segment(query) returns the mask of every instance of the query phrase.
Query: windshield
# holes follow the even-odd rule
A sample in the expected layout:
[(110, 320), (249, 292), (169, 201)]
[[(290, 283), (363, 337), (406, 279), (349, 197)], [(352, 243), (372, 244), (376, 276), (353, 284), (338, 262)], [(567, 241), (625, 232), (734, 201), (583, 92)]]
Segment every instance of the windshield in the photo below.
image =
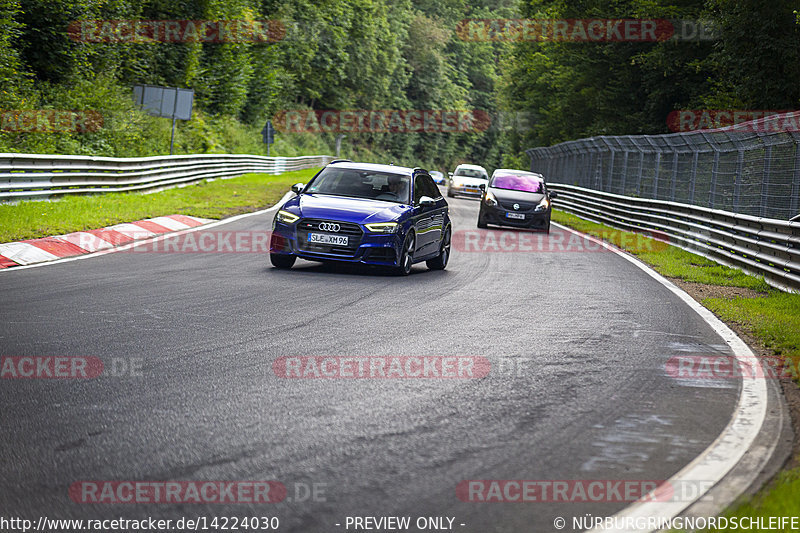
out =
[(495, 175), (490, 186), (494, 188), (544, 194), (544, 183), (538, 178), (534, 176), (507, 174)]
[(407, 204), (409, 203), (410, 177), (405, 175), (364, 170), (329, 167), (325, 169), (310, 183), (305, 192), (309, 193), (334, 195), (379, 200)]
[(469, 169), (464, 168), (455, 170), (454, 176), (461, 176), (465, 177), (474, 178), (488, 179), (488, 175), (485, 171), (474, 169)]

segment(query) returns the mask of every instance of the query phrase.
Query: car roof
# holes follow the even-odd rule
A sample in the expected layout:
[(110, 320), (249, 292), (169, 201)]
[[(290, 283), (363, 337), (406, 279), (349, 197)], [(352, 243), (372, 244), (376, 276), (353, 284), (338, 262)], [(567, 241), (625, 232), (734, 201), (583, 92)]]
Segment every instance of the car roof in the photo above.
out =
[(470, 164), (461, 164), (456, 167), (456, 169), (463, 168), (477, 170), (483, 170), (485, 173), (486, 169), (483, 167), (478, 165)]
[(344, 168), (356, 170), (372, 170), (378, 172), (385, 172), (399, 174), (412, 175), (413, 169), (408, 167), (371, 163), (349, 162), (335, 162), (328, 165), (329, 166), (334, 166), (338, 168)]

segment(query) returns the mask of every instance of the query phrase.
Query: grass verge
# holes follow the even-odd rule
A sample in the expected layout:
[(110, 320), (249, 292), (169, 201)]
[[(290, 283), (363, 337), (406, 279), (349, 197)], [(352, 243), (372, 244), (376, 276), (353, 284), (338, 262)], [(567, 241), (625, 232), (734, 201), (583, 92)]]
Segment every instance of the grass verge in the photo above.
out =
[(115, 193), (81, 196), (67, 196), (55, 201), (25, 201), (15, 205), (0, 204), (0, 243), (9, 242), (99, 228), (110, 225), (171, 214), (183, 214), (216, 219), (265, 208), (277, 202), (293, 183), (306, 182), (320, 169), (307, 169), (278, 175), (258, 174), (248, 174), (236, 178), (215, 180), (149, 194), (135, 193)]
[(735, 299), (713, 298), (704, 299), (703, 304), (726, 322), (743, 326), (776, 354), (790, 358), (796, 362), (800, 360), (800, 295), (772, 291), (764, 298), (739, 298)]
[[(795, 370), (800, 362), (800, 294), (789, 294), (772, 289), (763, 280), (715, 263), (702, 257), (672, 246), (666, 246), (641, 235), (617, 230), (604, 225), (587, 221), (565, 212), (553, 211), (552, 220), (580, 231), (603, 238), (633, 254), (664, 276), (693, 283), (699, 283), (721, 287), (741, 287), (757, 291), (756, 297), (719, 297), (702, 299), (701, 303), (727, 323), (739, 327), (760, 341), (777, 355), (790, 359)], [(762, 519), (766, 525), (770, 517), (800, 516), (800, 467), (795, 466), (786, 469), (753, 496), (743, 498), (721, 515), (730, 518), (745, 518)], [(800, 460), (799, 454), (791, 463), (797, 465)], [(713, 531), (734, 531), (732, 527), (728, 529), (720, 528)], [(772, 529), (776, 531), (790, 531), (790, 529)], [(757, 524), (752, 530), (759, 530)]]

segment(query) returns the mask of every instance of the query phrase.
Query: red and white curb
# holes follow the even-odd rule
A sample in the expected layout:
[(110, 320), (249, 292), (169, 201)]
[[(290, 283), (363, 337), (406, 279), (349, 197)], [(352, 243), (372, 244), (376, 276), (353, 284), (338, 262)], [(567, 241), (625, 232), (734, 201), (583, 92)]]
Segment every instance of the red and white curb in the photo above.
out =
[(65, 235), (0, 244), (0, 268), (23, 266), (106, 250), (142, 239), (150, 238), (155, 236), (196, 227), (212, 222), (213, 220), (184, 215), (170, 215), (128, 223), (119, 224), (100, 229), (75, 232)]

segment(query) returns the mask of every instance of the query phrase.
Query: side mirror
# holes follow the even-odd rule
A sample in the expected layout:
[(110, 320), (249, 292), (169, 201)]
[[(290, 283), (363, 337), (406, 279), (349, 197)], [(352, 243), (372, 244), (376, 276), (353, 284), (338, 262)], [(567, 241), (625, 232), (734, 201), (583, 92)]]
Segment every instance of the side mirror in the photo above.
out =
[(486, 184), (481, 183), (479, 186), (479, 188), (483, 191), (487, 190), (486, 189)]
[(435, 200), (432, 198), (428, 196), (422, 196), (419, 201), (419, 205), (425, 207), (435, 206)]
[(550, 198), (553, 199), (557, 198), (558, 196), (558, 195), (557, 191), (550, 191), (549, 194)]
[(296, 194), (300, 194), (300, 193), (306, 185), (302, 183), (297, 183), (293, 185), (292, 184), (291, 191)]

